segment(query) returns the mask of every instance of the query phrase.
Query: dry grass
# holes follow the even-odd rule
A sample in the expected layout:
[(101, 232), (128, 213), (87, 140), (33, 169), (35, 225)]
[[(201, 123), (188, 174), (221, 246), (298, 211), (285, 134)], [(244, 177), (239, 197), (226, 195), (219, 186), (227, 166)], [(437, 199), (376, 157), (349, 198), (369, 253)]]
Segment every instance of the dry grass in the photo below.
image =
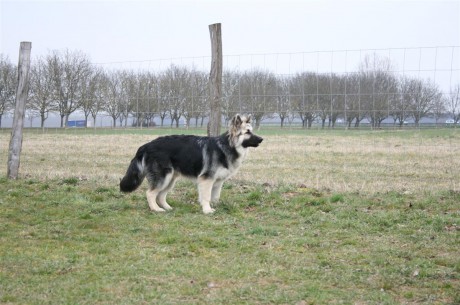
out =
[[(460, 190), (460, 184), (460, 132), (450, 130), (448, 134), (438, 133), (426, 135), (424, 131), (412, 132), (408, 134), (393, 132), (352, 132), (340, 134), (331, 132), (313, 132), (306, 134), (262, 134), (265, 139), (260, 147), (251, 151), (238, 176), (231, 179), (254, 181), (258, 183), (302, 185), (309, 188), (324, 189), (339, 192), (356, 192), (371, 193), (392, 191), (405, 192), (448, 190)], [(156, 137), (144, 134), (92, 134), (62, 133), (46, 134), (28, 132), (24, 138), (20, 172), (22, 176), (40, 179), (49, 179), (73, 177), (109, 185), (117, 184), (139, 146)], [(1, 151), (0, 156), (0, 176), (6, 175), (7, 150), (10, 134), (4, 131), (0, 136)]]

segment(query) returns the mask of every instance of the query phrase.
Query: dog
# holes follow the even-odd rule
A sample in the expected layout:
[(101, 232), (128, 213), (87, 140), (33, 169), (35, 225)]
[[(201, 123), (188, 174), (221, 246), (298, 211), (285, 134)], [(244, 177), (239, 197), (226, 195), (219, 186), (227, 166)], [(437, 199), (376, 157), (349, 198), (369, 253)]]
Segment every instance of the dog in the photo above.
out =
[(251, 124), (251, 118), (237, 114), (231, 119), (228, 131), (217, 137), (213, 137), (186, 135), (174, 135), (160, 137), (140, 147), (131, 162), (125, 175), (120, 182), (120, 192), (131, 192), (137, 189), (146, 177), (150, 186), (146, 192), (148, 204), (151, 210), (157, 212), (164, 212), (173, 208), (166, 201), (167, 193), (172, 189), (180, 176), (196, 179), (200, 204), (204, 214), (209, 214), (215, 211), (210, 205), (219, 200), (223, 183), (237, 172), (247, 155), (249, 147), (257, 147), (264, 139), (254, 134)]

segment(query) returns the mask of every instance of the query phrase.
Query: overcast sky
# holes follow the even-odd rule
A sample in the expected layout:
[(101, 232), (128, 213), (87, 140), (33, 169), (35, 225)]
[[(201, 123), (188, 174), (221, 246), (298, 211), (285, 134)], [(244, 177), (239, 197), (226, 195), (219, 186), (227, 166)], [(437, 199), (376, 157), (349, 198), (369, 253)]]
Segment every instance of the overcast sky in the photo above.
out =
[(460, 1), (427, 0), (423, 1), (356, 1), (338, 0), (320, 1), (268, 0), (258, 1), (250, 0), (144, 1), (110, 0), (88, 1), (0, 0), (0, 53), (9, 57), (12, 62), (17, 62), (20, 41), (32, 41), (32, 58), (48, 54), (53, 50), (83, 51), (94, 62), (117, 68), (144, 68), (161, 70), (173, 63), (193, 66), (205, 70), (209, 69), (211, 51), (208, 24), (222, 23), (224, 68), (239, 69), (262, 68), (280, 74), (291, 74), (301, 71), (335, 72), (340, 73), (355, 71), (365, 55), (373, 52), (368, 49), (384, 49), (377, 54), (389, 58), (399, 73), (412, 73), (419, 77), (433, 79), (445, 89), (460, 81)]
[(99, 0), (88, 1), (0, 0), (0, 53), (9, 57), (13, 64), (17, 62), (20, 41), (32, 41), (32, 58), (46, 55), (53, 50), (77, 50), (87, 54), (93, 63), (134, 67), (138, 65), (167, 66), (179, 58), (185, 62), (191, 60), (193, 65), (203, 61), (203, 69), (208, 64), (211, 51), (208, 24), (222, 23), (224, 68), (234, 65), (239, 68), (263, 66), (279, 74), (296, 72), (298, 70), (349, 71), (355, 69), (368, 49), (382, 49), (381, 53), (395, 63), (398, 72), (415, 73), (418, 77), (434, 79), (446, 91), (455, 83), (460, 82), (460, 1), (429, 0), (423, 1), (363, 1), (331, 0), (320, 1), (268, 0), (210, 0), (182, 1), (172, 0), (158, 1)]
[(44, 1), (0, 0), (0, 52), (16, 61), (20, 41), (32, 41), (32, 56), (47, 54), (51, 50), (80, 50), (89, 55), (93, 62), (137, 61), (168, 58), (210, 56), (210, 44), (208, 24), (222, 22), (223, 46), (224, 55), (263, 53), (284, 53), (357, 49), (446, 46), (460, 46), (460, 1), (305, 1), (273, 0), (253, 1), (249, 0), (193, 1), (116, 1)]

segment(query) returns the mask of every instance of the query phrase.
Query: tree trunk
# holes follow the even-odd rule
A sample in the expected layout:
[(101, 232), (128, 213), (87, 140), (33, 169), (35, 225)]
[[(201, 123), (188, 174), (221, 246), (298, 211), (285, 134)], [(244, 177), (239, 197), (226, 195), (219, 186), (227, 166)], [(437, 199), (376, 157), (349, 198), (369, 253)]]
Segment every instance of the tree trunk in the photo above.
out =
[(64, 127), (68, 127), (67, 126), (69, 119), (70, 113), (67, 113), (64, 118)]
[(85, 114), (85, 128), (87, 128), (88, 124), (88, 120), (89, 114)]

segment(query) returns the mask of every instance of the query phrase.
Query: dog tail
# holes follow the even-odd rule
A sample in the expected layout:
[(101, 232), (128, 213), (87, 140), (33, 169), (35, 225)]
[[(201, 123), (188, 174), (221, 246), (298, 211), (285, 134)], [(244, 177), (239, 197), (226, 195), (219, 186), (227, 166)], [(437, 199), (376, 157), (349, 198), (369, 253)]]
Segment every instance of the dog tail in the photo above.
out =
[(144, 163), (144, 150), (141, 146), (135, 156), (132, 160), (129, 166), (125, 175), (120, 182), (120, 192), (131, 192), (135, 190), (140, 186), (143, 181), (145, 176), (144, 169), (145, 168)]

